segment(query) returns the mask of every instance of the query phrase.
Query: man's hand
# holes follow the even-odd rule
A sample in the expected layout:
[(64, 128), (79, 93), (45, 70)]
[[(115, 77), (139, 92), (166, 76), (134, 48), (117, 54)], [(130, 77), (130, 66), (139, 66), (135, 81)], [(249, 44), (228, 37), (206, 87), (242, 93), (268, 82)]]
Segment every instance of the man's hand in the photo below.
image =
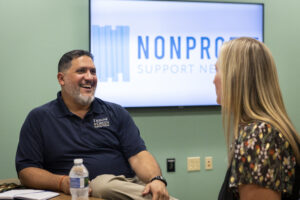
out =
[(144, 190), (142, 194), (143, 196), (151, 193), (152, 195), (152, 200), (169, 200), (169, 195), (165, 185), (162, 181), (158, 180), (154, 180), (146, 185)]
[(158, 164), (154, 158), (149, 152), (145, 150), (146, 151), (142, 151), (135, 155), (129, 158), (129, 162), (132, 168), (140, 180), (141, 180), (145, 183), (149, 183), (145, 186), (144, 192), (143, 190), (142, 195), (152, 194), (152, 200), (169, 200), (169, 195), (166, 186), (163, 182), (159, 180), (156, 180), (150, 181), (154, 178), (152, 177), (161, 176), (161, 172), (160, 168)]
[(70, 180), (69, 176), (66, 176), (66, 177), (62, 179), (61, 186), (59, 189), (66, 194), (70, 194)]
[[(66, 194), (70, 194), (70, 177), (68, 176), (66, 177), (62, 180), (62, 181), (60, 190), (64, 193)], [(91, 196), (92, 190), (91, 186), (90, 188), (89, 186), (89, 196)], [(89, 184), (90, 186), (90, 182), (89, 180)]]

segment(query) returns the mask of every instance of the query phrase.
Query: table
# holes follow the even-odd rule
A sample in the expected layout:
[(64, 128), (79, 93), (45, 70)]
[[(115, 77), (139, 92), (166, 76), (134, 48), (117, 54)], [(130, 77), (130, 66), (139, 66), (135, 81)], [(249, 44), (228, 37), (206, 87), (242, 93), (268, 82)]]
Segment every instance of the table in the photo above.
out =
[[(60, 193), (60, 195), (56, 197), (51, 199), (52, 200), (71, 200), (71, 196), (69, 195), (63, 194), (65, 193)], [(93, 197), (89, 197), (89, 200), (104, 200), (102, 199)]]
[[(20, 182), (18, 178), (13, 178), (9, 179), (0, 179), (0, 184), (5, 183), (13, 183), (20, 184)], [(63, 194), (65, 193), (60, 193), (60, 195), (56, 197), (51, 199), (52, 200), (71, 200), (71, 196), (69, 195)], [(89, 197), (89, 200), (104, 200), (104, 199), (92, 197)]]

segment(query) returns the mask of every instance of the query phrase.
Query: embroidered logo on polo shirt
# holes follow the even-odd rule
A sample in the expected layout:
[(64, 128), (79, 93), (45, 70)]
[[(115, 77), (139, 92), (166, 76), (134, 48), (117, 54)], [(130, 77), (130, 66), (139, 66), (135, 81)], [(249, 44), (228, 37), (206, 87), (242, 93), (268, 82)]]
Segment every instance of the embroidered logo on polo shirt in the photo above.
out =
[(108, 127), (110, 124), (107, 117), (106, 118), (98, 119), (93, 119), (94, 124), (94, 128), (97, 128)]

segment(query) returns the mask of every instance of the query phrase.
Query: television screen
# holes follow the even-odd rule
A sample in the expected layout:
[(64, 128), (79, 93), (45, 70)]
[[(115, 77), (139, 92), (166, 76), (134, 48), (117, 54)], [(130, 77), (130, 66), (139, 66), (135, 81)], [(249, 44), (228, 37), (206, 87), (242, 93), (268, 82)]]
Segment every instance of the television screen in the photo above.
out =
[(248, 36), (263, 41), (263, 4), (204, 2), (197, 1), (189, 2), (185, 1), (101, 0), (90, 0), (90, 50), (94, 57), (99, 84), (95, 95), (103, 100), (115, 102), (125, 107), (157, 107), (180, 106), (204, 106), (217, 105), (214, 85), (215, 65), (221, 45), (226, 41), (243, 36)]

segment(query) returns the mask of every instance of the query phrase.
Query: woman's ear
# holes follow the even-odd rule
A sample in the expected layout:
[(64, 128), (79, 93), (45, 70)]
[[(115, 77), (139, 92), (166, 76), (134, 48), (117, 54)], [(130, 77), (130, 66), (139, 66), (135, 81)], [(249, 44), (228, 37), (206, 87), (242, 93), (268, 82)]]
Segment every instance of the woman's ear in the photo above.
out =
[(59, 83), (62, 87), (65, 83), (64, 78), (64, 73), (62, 72), (58, 72), (57, 77)]

